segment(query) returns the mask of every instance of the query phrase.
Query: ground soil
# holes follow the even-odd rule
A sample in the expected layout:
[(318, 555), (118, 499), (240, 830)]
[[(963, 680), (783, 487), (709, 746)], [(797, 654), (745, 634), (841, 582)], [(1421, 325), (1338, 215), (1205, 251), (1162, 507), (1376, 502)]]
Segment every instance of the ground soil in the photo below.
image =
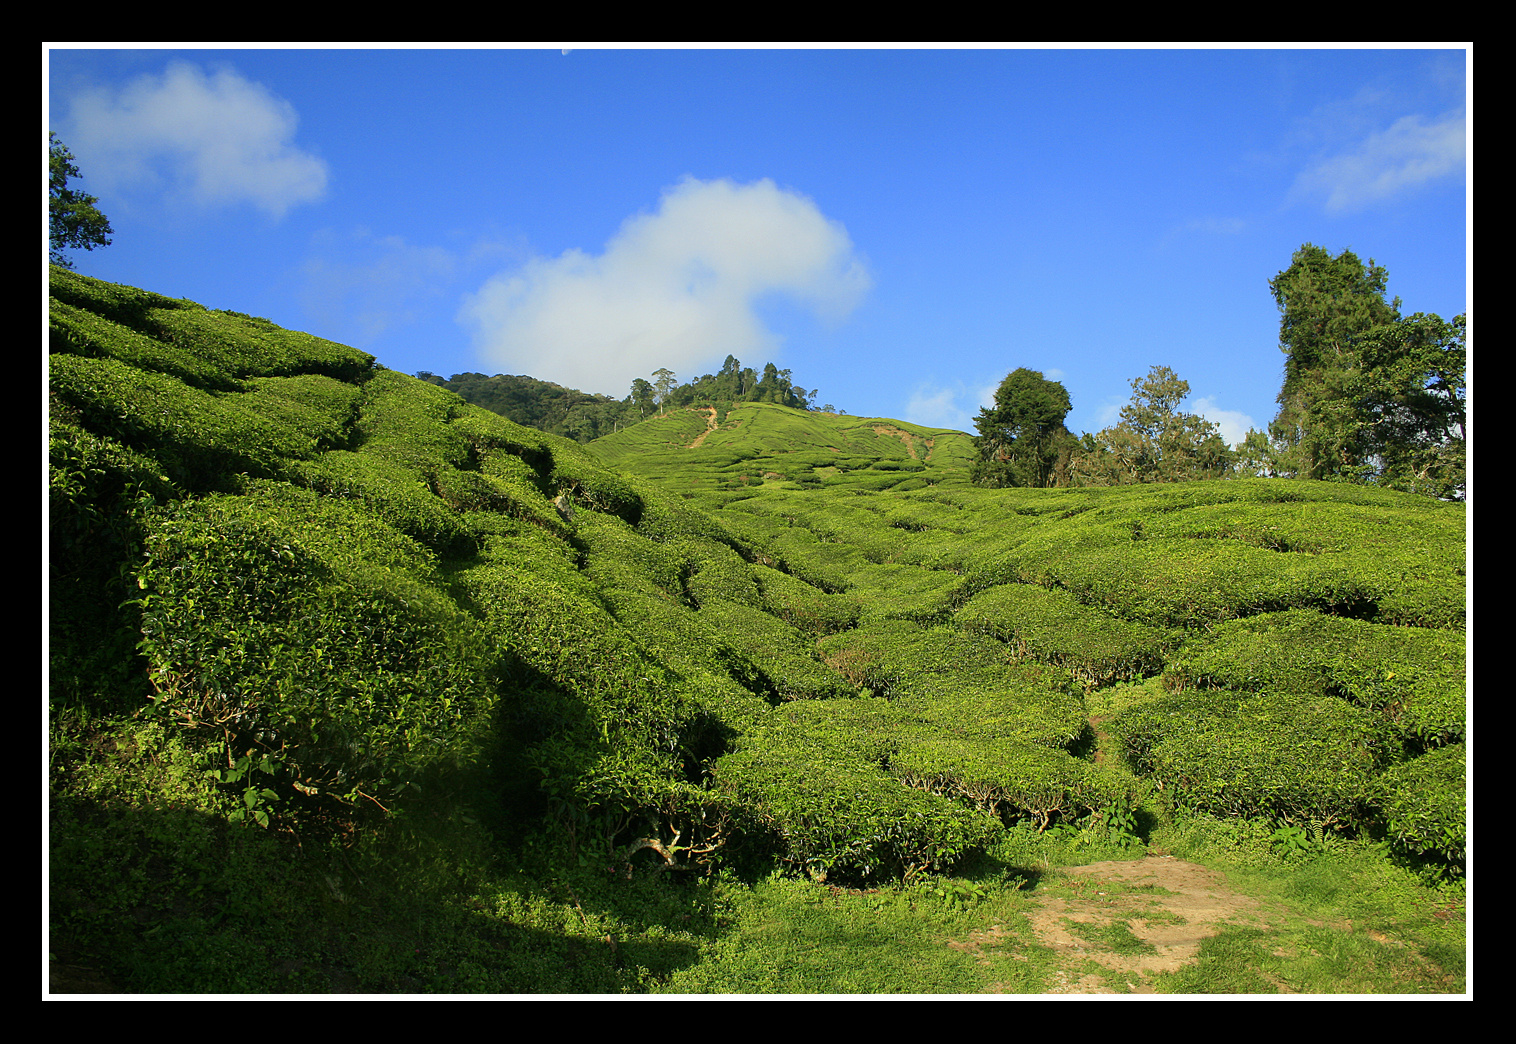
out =
[[(1044, 895), (1029, 918), (1036, 943), (1057, 953), (1060, 964), (1045, 992), (1053, 994), (1152, 993), (1151, 975), (1175, 970), (1195, 959), (1202, 939), (1219, 933), (1226, 924), (1266, 924), (1270, 914), (1255, 900), (1227, 889), (1220, 873), (1173, 857), (1152, 855), (1138, 860), (1101, 862), (1062, 870), (1057, 894)], [(990, 950), (1012, 939), (1012, 931), (997, 925), (948, 945), (977, 954), (988, 964)], [(1110, 945), (1109, 927), (1125, 923), (1134, 937), (1152, 948)], [(992, 986), (989, 992), (1004, 992)]]

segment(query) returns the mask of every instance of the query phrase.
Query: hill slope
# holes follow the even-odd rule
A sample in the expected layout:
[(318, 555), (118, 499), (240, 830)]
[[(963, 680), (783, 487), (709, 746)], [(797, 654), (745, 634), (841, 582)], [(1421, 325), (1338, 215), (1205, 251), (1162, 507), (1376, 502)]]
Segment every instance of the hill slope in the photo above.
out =
[(901, 421), (802, 411), (765, 403), (681, 408), (589, 443), (592, 453), (607, 464), (634, 472), (679, 491), (704, 491), (762, 486), (795, 489), (836, 487), (902, 491), (932, 486), (965, 484), (975, 454), (971, 435), (947, 429), (931, 429)]
[[(1025, 833), (1073, 826), (1121, 840), (1138, 803), (1156, 794), (1165, 813), (1251, 818), (1305, 831), (1385, 835), (1408, 856), (1456, 868), (1463, 857), (1463, 506), (1340, 485), (1259, 480), (1086, 490), (954, 489), (955, 434), (753, 405), (714, 418), (676, 414), (588, 448), (507, 421), (426, 382), (377, 367), (366, 354), (252, 318), (53, 270), (50, 360), (50, 907), (53, 944), (141, 990), (407, 988), (605, 992), (645, 989), (705, 946), (672, 870), (779, 871), (843, 884), (894, 881), (949, 871)], [(882, 492), (854, 480), (916, 462), (940, 486)], [(438, 931), (469, 956), (422, 970), (409, 956), (437, 943)], [(737, 461), (806, 481), (730, 486)]]

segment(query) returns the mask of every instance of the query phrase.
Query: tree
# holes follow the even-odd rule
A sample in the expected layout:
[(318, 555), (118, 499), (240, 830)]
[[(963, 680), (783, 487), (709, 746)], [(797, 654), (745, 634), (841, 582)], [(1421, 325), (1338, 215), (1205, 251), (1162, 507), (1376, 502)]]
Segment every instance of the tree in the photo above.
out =
[(632, 383), (631, 388), (630, 400), (638, 412), (639, 419), (645, 419), (654, 408), (654, 401), (655, 389), (649, 382), (642, 378), (635, 378)]
[(1286, 356), (1284, 380), (1277, 398), (1280, 410), (1269, 428), (1285, 470), (1299, 477), (1318, 479), (1341, 477), (1345, 460), (1340, 431), (1333, 425), (1323, 426), (1324, 416), (1318, 404), (1339, 393), (1344, 375), (1358, 365), (1355, 343), (1369, 331), (1399, 319), (1400, 300), (1385, 302), (1387, 271), (1371, 259), (1366, 267), (1349, 249), (1334, 258), (1322, 248), (1307, 243), (1293, 254), (1291, 266), (1268, 282), (1281, 314), (1279, 346)]
[(1316, 430), (1329, 433), (1328, 441), (1335, 454), (1336, 468), (1331, 476), (1449, 499), (1465, 499), (1467, 358), (1465, 314), (1446, 322), (1434, 314), (1419, 313), (1370, 330), (1355, 342), (1353, 364), (1335, 376), (1307, 420)]
[(1019, 368), (1006, 376), (997, 389), (993, 408), (981, 408), (975, 424), (979, 434), (975, 440), (980, 457), (973, 470), (973, 481), (981, 485), (996, 487), (1016, 486), (1045, 487), (1052, 484), (1062, 441), (1073, 441), (1063, 422), (1071, 408), (1070, 396), (1061, 383), (1045, 379), (1042, 372)]
[(677, 383), (675, 373), (665, 368), (660, 368), (652, 374), (655, 379), (653, 383), (656, 390), (660, 415), (663, 411), (663, 407)]
[(1180, 406), (1191, 390), (1189, 384), (1168, 367), (1154, 366), (1147, 377), (1131, 379), (1133, 394), (1129, 403), (1120, 410), (1121, 422), (1094, 437), (1095, 450), (1076, 460), (1073, 471), (1085, 484), (1096, 485), (1181, 481), (1220, 478), (1231, 469), (1235, 456), (1220, 436), (1218, 427), (1197, 414), (1180, 413)]
[(96, 197), (68, 188), (69, 179), (82, 176), (71, 153), (54, 132), (49, 133), (49, 199), (50, 261), (66, 268), (73, 268), (72, 261), (61, 251), (79, 248), (92, 251), (96, 246), (109, 246), (113, 232), (108, 220), (96, 207)]

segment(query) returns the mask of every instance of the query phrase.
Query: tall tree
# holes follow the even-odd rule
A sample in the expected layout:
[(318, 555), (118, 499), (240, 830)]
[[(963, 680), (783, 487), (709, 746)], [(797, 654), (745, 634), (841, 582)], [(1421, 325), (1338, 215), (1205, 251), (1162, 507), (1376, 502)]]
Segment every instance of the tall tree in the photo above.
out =
[(1268, 283), (1281, 313), (1279, 347), (1286, 357), (1283, 383), (1277, 398), (1279, 412), (1269, 428), (1285, 469), (1298, 477), (1319, 479), (1340, 476), (1344, 466), (1351, 466), (1337, 431), (1332, 425), (1323, 426), (1320, 404), (1336, 394), (1346, 373), (1358, 365), (1356, 344), (1368, 331), (1399, 319), (1400, 300), (1385, 301), (1387, 271), (1371, 259), (1366, 267), (1349, 249), (1334, 257), (1322, 247), (1306, 244), (1294, 253), (1291, 265)]
[(61, 251), (68, 249), (92, 250), (97, 246), (109, 246), (113, 232), (108, 219), (97, 209), (95, 197), (68, 187), (69, 179), (81, 176), (72, 154), (54, 132), (49, 133), (49, 206), (50, 262), (72, 269), (74, 263)]
[(664, 406), (677, 383), (674, 372), (666, 368), (661, 368), (653, 372), (656, 395), (660, 413), (662, 413)]
[(1308, 420), (1331, 448), (1336, 465), (1332, 476), (1449, 499), (1464, 499), (1466, 492), (1466, 315), (1445, 322), (1439, 316), (1421, 313), (1372, 329), (1355, 341), (1353, 365), (1336, 374)]
[(1146, 378), (1132, 378), (1133, 394), (1129, 403), (1120, 410), (1121, 422), (1093, 437), (1094, 449), (1074, 462), (1073, 468), (1078, 479), (1094, 486), (1220, 478), (1229, 471), (1235, 457), (1220, 435), (1217, 426), (1198, 415), (1181, 412), (1180, 407), (1190, 391), (1190, 386), (1168, 367), (1153, 366)]
[(1019, 368), (1006, 376), (996, 391), (993, 407), (981, 408), (975, 424), (979, 434), (975, 441), (980, 455), (973, 470), (973, 479), (977, 484), (998, 487), (1013, 486), (1046, 487), (1052, 483), (1062, 441), (1072, 440), (1063, 422), (1071, 408), (1070, 396), (1061, 383), (1045, 379), (1042, 372)]
[(654, 402), (655, 390), (651, 383), (640, 377), (632, 381), (630, 398), (638, 413), (639, 419), (645, 419), (654, 410)]

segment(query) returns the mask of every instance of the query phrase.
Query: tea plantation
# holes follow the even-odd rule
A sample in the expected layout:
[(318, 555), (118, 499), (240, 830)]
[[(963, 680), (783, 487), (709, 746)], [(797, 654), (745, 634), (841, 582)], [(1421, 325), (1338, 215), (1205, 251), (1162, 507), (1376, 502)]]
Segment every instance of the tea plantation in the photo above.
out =
[(340, 344), (53, 267), (49, 367), (49, 942), (52, 965), (124, 992), (647, 992), (712, 961), (738, 927), (725, 896), (773, 879), (859, 894), (957, 879), (996, 861), (1010, 839), (1092, 835), (1136, 851), (1160, 824), (1208, 821), (1260, 823), (1278, 836), (1371, 846), (1432, 885), (1459, 880), (1466, 862), (1465, 505), (1341, 484), (1252, 479), (1099, 489), (985, 490), (967, 484), (967, 435), (756, 404), (660, 417), (588, 446), (517, 425)]

